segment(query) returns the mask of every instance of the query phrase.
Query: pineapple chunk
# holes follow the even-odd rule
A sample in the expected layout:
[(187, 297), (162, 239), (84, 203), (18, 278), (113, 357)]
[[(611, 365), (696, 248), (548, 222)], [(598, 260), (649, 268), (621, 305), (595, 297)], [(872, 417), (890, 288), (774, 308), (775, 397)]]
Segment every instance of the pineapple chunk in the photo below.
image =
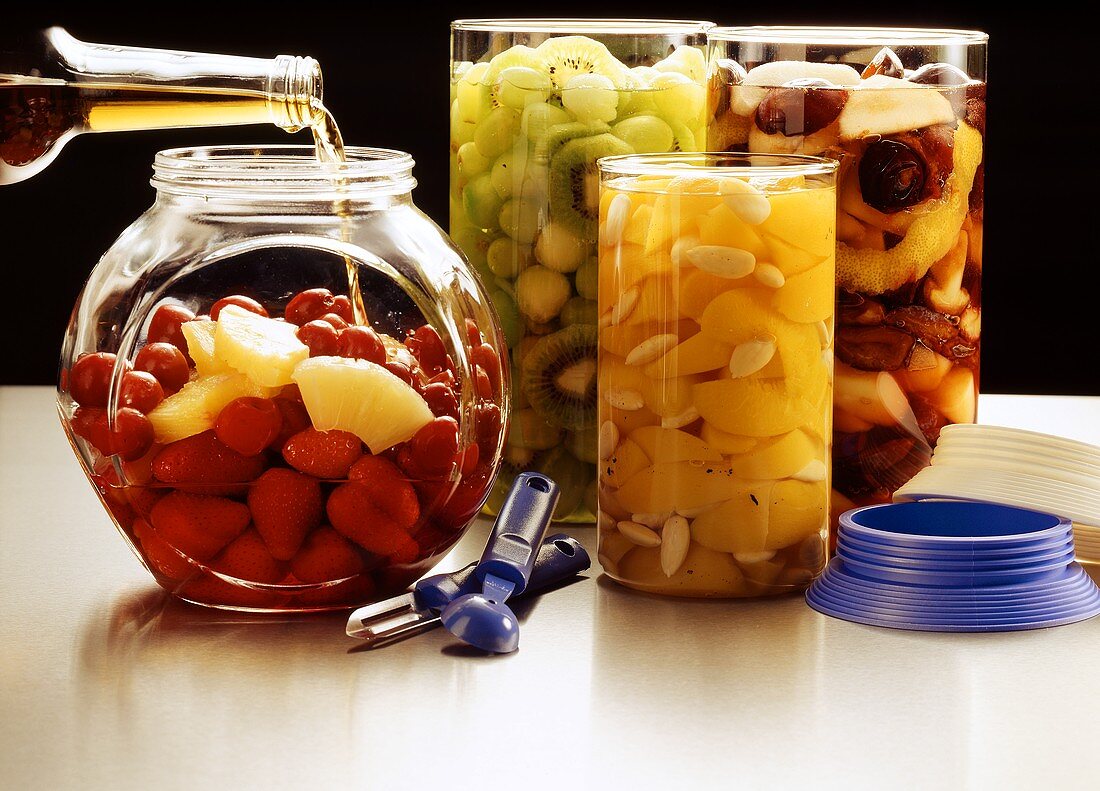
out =
[(296, 337), (297, 327), (290, 323), (260, 316), (230, 304), (220, 311), (215, 334), (215, 356), (233, 369), (247, 376), (259, 385), (270, 387), (280, 387), (291, 383), (295, 366), (309, 357), (309, 348)]
[(195, 368), (200, 378), (226, 372), (230, 370), (229, 366), (222, 360), (215, 356), (215, 341), (216, 323), (208, 320), (194, 320), (186, 322), (182, 325), (182, 331), (186, 339), (188, 352), (195, 364)]
[(418, 430), (432, 421), (435, 417), (424, 400), (413, 388), (381, 366), (365, 360), (320, 356), (304, 360), (294, 370), (293, 379), (299, 386), (305, 406), (315, 428), (322, 431), (337, 429), (353, 432), (376, 454), (411, 438)]
[(147, 417), (153, 425), (156, 443), (167, 444), (206, 431), (214, 427), (218, 415), (227, 404), (240, 397), (272, 397), (276, 391), (256, 384), (244, 375), (232, 371), (199, 378), (187, 383), (182, 389), (162, 401)]

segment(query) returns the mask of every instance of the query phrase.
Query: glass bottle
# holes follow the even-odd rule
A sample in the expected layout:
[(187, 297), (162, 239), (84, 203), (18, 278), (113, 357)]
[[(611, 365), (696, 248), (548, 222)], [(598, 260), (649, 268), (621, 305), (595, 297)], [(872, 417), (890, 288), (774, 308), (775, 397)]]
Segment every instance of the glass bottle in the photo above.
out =
[(271, 123), (291, 133), (310, 126), (323, 117), (321, 69), (313, 58), (281, 55), (271, 59), (183, 52), (87, 43), (76, 39), (60, 27), (52, 27), (9, 49), (7, 42), (0, 43), (0, 186), (28, 179), (49, 165), (69, 139), (82, 133), (198, 126)]

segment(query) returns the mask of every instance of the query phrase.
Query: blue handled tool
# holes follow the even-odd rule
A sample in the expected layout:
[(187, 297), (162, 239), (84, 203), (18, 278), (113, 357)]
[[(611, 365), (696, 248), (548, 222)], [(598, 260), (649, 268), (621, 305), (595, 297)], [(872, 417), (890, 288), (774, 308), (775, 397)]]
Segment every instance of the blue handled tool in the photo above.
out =
[(517, 620), (506, 602), (514, 595), (521, 594), (527, 587), (534, 564), (536, 555), (560, 494), (557, 484), (540, 473), (526, 472), (518, 475), (498, 516), (490, 540), (473, 574), (480, 583), (480, 590), (464, 593), (451, 601), (441, 612), (441, 620), (445, 628), (461, 640), (484, 650), (501, 653), (517, 650), (519, 637)]

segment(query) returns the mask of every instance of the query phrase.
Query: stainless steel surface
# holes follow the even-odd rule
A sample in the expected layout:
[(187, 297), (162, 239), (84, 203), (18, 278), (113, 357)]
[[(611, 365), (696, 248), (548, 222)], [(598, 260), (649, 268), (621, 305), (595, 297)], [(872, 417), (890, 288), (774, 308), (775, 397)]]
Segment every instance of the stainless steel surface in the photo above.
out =
[[(0, 403), (0, 789), (396, 789), (492, 787), (490, 771), (513, 787), (626, 789), (757, 788), (1096, 788), (1090, 757), (1100, 725), (1100, 619), (1042, 632), (948, 636), (885, 630), (834, 621), (812, 611), (798, 598), (744, 602), (672, 600), (632, 593), (590, 572), (579, 582), (530, 602), (515, 602), (523, 632), (522, 648), (511, 656), (487, 657), (460, 644), (441, 628), (378, 651), (355, 651), (360, 643), (344, 635), (345, 614), (291, 617), (237, 616), (180, 604), (163, 596), (117, 535), (78, 468), (58, 426), (48, 388), (2, 388)], [(1048, 430), (1100, 443), (1100, 399), (1001, 397), (982, 397), (982, 421)], [(481, 525), (461, 544), (448, 568), (476, 559), (489, 527)], [(594, 551), (594, 530), (570, 530)], [(514, 738), (503, 744), (497, 739), (503, 725)]]

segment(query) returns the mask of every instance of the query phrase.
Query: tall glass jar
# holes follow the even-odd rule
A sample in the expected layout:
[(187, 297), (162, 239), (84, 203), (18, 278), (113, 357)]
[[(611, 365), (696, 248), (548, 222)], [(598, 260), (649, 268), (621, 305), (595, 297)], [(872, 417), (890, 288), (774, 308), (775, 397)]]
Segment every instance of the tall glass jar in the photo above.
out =
[(452, 24), (450, 230), (482, 278), (500, 317), (511, 355), (515, 410), (502, 471), (489, 505), (497, 508), (516, 472), (534, 468), (555, 478), (563, 491), (555, 518), (590, 522), (596, 509), (597, 192), (596, 161), (599, 157), (637, 153), (702, 150), (705, 143), (705, 34), (711, 23), (688, 21), (505, 19), (458, 21)]
[(508, 366), (502, 366), (503, 339), (483, 288), (441, 230), (412, 204), (412, 159), (402, 152), (348, 147), (343, 165), (319, 163), (311, 146), (174, 149), (156, 155), (156, 202), (117, 239), (92, 272), (72, 314), (61, 357), (58, 409), (78, 457), (125, 538), (161, 585), (184, 599), (205, 605), (260, 610), (340, 609), (398, 592), (432, 566), (459, 538), (482, 505), (497, 469), (507, 427)]
[(861, 28), (760, 27), (714, 29), (711, 34), (710, 149), (819, 155), (839, 158), (837, 237), (837, 318), (834, 441), (833, 511), (889, 500), (892, 493), (928, 462), (942, 426), (975, 420), (980, 355), (987, 35), (977, 31)]
[(607, 575), (632, 588), (671, 595), (740, 597), (765, 596), (804, 589), (823, 568), (828, 517), (835, 242), (835, 162), (803, 155), (706, 154), (625, 155), (601, 160), (599, 311), (599, 558)]

